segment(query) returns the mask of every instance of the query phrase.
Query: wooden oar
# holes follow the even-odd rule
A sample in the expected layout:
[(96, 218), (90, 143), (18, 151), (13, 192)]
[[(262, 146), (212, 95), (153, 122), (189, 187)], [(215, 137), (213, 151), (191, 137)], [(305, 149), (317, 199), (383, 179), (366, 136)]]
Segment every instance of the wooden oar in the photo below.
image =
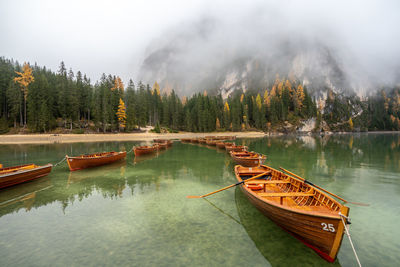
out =
[(212, 192), (201, 196), (187, 196), (187, 198), (201, 198), (206, 197), (213, 194), (217, 193), (230, 188), (244, 183), (245, 182), (256, 179), (265, 175), (267, 175), (271, 173), (272, 172), (268, 171), (252, 177), (242, 181), (228, 186), (218, 190)]
[(322, 188), (314, 184), (299, 176), (281, 167), (280, 168), (280, 169), (289, 174), (303, 181), (303, 182), (315, 187), (337, 198), (343, 201), (343, 202), (352, 204), (356, 205), (365, 206), (369, 206), (369, 204), (356, 202), (351, 202), (344, 199)]

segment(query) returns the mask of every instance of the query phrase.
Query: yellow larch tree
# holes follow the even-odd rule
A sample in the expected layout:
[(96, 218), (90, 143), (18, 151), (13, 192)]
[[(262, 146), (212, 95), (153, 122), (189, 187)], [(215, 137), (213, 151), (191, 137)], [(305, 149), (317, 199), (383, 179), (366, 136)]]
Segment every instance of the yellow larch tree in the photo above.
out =
[(296, 93), (298, 102), (298, 105), (301, 109), (304, 100), (305, 98), (304, 90), (302, 85), (300, 83), (297, 88), (297, 89)]
[(118, 75), (114, 81), (114, 87), (111, 88), (112, 91), (116, 90), (120, 90), (122, 91), (124, 90), (124, 86), (122, 81), (120, 77), (119, 78)]
[(24, 126), (26, 126), (26, 103), (28, 92), (28, 87), (30, 83), (34, 82), (35, 79), (34, 78), (32, 73), (32, 69), (30, 67), (28, 63), (24, 63), (22, 70), (22, 72), (17, 72), (16, 70), (16, 74), (20, 76), (18, 76), (14, 78), (14, 82), (18, 83), (19, 84), (24, 95)]
[(268, 107), (270, 107), (270, 96), (267, 89), (266, 88), (264, 95), (264, 104)]
[(124, 103), (122, 99), (120, 98), (119, 102), (118, 111), (116, 112), (117, 118), (118, 116), (119, 127), (123, 129), (126, 127), (126, 108)]
[(287, 90), (291, 93), (292, 93), (292, 85), (288, 79), (287, 79), (285, 83), (285, 86)]
[(271, 98), (276, 96), (276, 85), (274, 85), (271, 90), (270, 93)]
[(261, 110), (262, 106), (262, 102), (260, 94), (257, 94), (256, 100), (256, 104), (259, 111)]
[(156, 93), (158, 95), (160, 95), (160, 87), (158, 83), (156, 82), (158, 81), (156, 81), (153, 86), (153, 94)]
[(224, 112), (229, 112), (230, 110), (228, 102), (225, 102), (224, 108)]
[(283, 82), (283, 81), (279, 83), (277, 89), (278, 87), (278, 92), (279, 96), (282, 96), (283, 88), (283, 84), (284, 86)]
[(224, 107), (224, 112), (223, 116), (224, 122), (223, 120), (225, 130), (228, 126), (230, 122), (230, 108), (228, 102), (225, 102)]

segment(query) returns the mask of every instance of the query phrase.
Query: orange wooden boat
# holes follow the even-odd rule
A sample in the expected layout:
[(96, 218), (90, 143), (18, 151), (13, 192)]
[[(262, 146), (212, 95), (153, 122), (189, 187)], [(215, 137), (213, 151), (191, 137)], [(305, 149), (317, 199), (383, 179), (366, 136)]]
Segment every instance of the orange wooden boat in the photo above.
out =
[(34, 164), (27, 164), (23, 165), (4, 168), (0, 168), (0, 188), (2, 188), (22, 183), (48, 175), (52, 169), (53, 164), (48, 164), (43, 166), (39, 166)]
[(189, 138), (183, 138), (179, 140), (182, 142), (191, 142), (191, 139)]
[(321, 257), (330, 262), (334, 261), (341, 245), (344, 231), (344, 223), (349, 224), (348, 218), (349, 208), (343, 205), (322, 191), (303, 181), (267, 166), (263, 165), (256, 167), (245, 167), (238, 165), (235, 168), (236, 179), (240, 182), (258, 174), (270, 171), (270, 176), (265, 179), (256, 179), (248, 182), (241, 185), (241, 189), (252, 204), (266, 216), (278, 225), (318, 253)]
[(198, 139), (199, 143), (204, 144), (206, 144), (207, 140), (206, 138), (200, 138)]
[(152, 146), (139, 146), (134, 148), (134, 152), (135, 156), (138, 156), (152, 153), (157, 152), (158, 148), (159, 148), (158, 145), (154, 145)]
[(220, 142), (220, 141), (216, 143), (216, 146), (221, 149), (225, 149), (225, 142)]
[(4, 165), (0, 164), (0, 168), (3, 168), (3, 166)]
[(253, 152), (244, 151), (240, 152), (231, 151), (230, 154), (233, 160), (239, 165), (247, 167), (254, 167), (259, 166), (264, 163), (265, 159), (266, 161), (266, 156), (264, 155)]
[(216, 144), (218, 141), (219, 140), (210, 139), (206, 139), (206, 144), (212, 146), (216, 146)]
[(228, 147), (235, 145), (235, 143), (231, 142), (224, 142), (225, 146), (225, 148)]
[(225, 148), (228, 152), (233, 151), (238, 152), (242, 151), (246, 151), (248, 147), (247, 146), (235, 145), (234, 144), (229, 146), (226, 145)]
[(115, 162), (116, 161), (124, 159), (126, 156), (126, 151), (116, 152), (111, 151), (113, 152), (107, 152), (91, 154), (77, 156), (75, 157), (71, 157), (67, 155), (66, 156), (67, 162), (70, 170), (73, 171), (92, 167), (99, 166)]
[(171, 147), (173, 145), (173, 141), (169, 140), (166, 140), (167, 146), (167, 147)]
[(166, 149), (168, 147), (168, 143), (166, 142), (159, 142), (161, 143), (157, 143), (158, 147), (158, 149)]
[(198, 138), (194, 138), (190, 140), (192, 141), (190, 142), (195, 143), (199, 143), (199, 139)]

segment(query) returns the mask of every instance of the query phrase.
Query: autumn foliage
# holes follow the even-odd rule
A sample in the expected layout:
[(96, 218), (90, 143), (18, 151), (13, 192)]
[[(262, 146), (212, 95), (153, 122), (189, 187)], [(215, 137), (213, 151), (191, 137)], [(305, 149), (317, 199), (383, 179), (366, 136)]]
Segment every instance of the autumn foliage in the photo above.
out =
[(126, 109), (124, 101), (120, 98), (119, 100), (119, 104), (117, 113), (116, 114), (118, 118), (119, 126), (120, 128), (124, 129), (126, 126)]

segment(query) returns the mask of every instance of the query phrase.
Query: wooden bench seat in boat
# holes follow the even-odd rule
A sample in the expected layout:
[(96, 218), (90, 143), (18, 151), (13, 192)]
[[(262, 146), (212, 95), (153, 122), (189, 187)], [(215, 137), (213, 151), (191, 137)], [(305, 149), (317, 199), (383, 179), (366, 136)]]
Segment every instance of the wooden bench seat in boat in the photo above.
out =
[(280, 180), (251, 180), (253, 181), (245, 182), (245, 184), (279, 184), (290, 183), (290, 181)]
[(260, 193), (257, 195), (264, 197), (299, 197), (308, 196), (312, 196), (314, 195), (313, 193), (299, 192), (291, 192), (285, 193), (281, 192), (283, 193)]
[(256, 195), (263, 197), (279, 197), (280, 199), (280, 203), (282, 206), (283, 202), (283, 199), (286, 197), (306, 197), (315, 195), (313, 193), (299, 192), (292, 192), (284, 193), (278, 192), (280, 193), (259, 193)]

